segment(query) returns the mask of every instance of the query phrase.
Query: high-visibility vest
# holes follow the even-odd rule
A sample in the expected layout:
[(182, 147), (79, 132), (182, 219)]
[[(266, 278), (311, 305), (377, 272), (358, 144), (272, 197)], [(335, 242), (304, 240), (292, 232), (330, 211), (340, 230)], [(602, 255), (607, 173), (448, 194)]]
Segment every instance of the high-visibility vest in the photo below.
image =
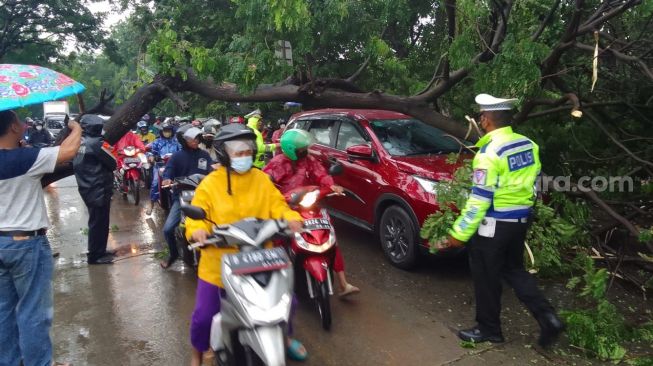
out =
[(472, 190), (464, 208), (449, 232), (451, 236), (461, 241), (466, 242), (475, 234), (482, 220), (486, 217), (490, 217), (500, 220), (522, 219), (529, 216), (536, 197), (535, 184), (541, 169), (541, 163), (539, 157), (539, 146), (525, 136), (513, 132), (512, 127), (504, 127), (489, 132), (478, 141), (476, 146), (480, 148), (473, 161)]

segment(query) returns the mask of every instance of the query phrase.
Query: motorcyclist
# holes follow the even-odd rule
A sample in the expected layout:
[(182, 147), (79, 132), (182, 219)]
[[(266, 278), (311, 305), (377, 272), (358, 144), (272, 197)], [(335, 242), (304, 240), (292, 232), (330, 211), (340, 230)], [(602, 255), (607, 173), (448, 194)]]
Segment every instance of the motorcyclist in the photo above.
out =
[(147, 145), (155, 141), (157, 137), (156, 136), (156, 135), (151, 132), (150, 131), (147, 122), (142, 120), (143, 121), (139, 121), (137, 125), (138, 129), (138, 135), (143, 143), (143, 144)]
[(126, 147), (132, 146), (144, 153), (146, 150), (145, 146), (137, 134), (136, 134), (130, 130), (113, 146), (114, 151), (114, 155), (118, 156)]
[(28, 143), (33, 146), (37, 146), (39, 145), (44, 146), (48, 146), (52, 144), (52, 136), (49, 131), (44, 128), (44, 123), (41, 121), (37, 121), (34, 125), (33, 129), (29, 132), (28, 139)]
[[(180, 144), (182, 145), (182, 150), (174, 153), (166, 165), (163, 175), (162, 186), (166, 186), (171, 184), (173, 179), (179, 177), (185, 177), (194, 174), (200, 174), (207, 175), (212, 169), (213, 162), (208, 153), (199, 148), (200, 138), (202, 131), (198, 128), (189, 125), (179, 128), (176, 134)], [(179, 255), (175, 238), (175, 231), (181, 220), (181, 204), (179, 198), (179, 193), (173, 189), (172, 204), (166, 221), (163, 228), (164, 234), (169, 250), (169, 258), (159, 264), (165, 269), (169, 268), (171, 264), (178, 259)]]
[[(279, 154), (273, 158), (263, 170), (279, 188), (283, 194), (293, 189), (304, 186), (317, 185), (324, 189), (328, 189), (341, 195), (344, 191), (341, 186), (336, 185), (333, 179), (319, 161), (308, 154), (308, 149), (312, 142), (312, 137), (308, 132), (298, 129), (286, 131), (281, 137), (280, 143), (283, 154)], [(340, 289), (339, 296), (342, 298), (360, 292), (360, 289), (347, 282), (344, 266), (344, 261), (340, 249), (336, 247), (334, 267), (338, 280)]]
[(217, 154), (213, 148), (213, 144), (214, 138), (217, 133), (217, 128), (215, 124), (207, 124), (203, 128), (201, 141), (200, 145), (200, 149), (206, 151), (211, 157), (214, 162), (218, 161), (217, 160)]
[(164, 164), (158, 160), (167, 154), (172, 154), (181, 150), (181, 146), (177, 139), (174, 138), (174, 130), (169, 118), (166, 121), (161, 124), (160, 137), (149, 145), (151, 160), (151, 162), (157, 162), (154, 165), (152, 183), (150, 194), (151, 205), (148, 209), (148, 215), (152, 210), (155, 202), (159, 200), (159, 168)]
[[(229, 224), (247, 218), (253, 217), (261, 219), (287, 219), (290, 229), (296, 232), (302, 229), (301, 215), (289, 208), (282, 195), (265, 174), (257, 169), (252, 169), (253, 157), (256, 152), (255, 135), (252, 130), (241, 124), (228, 124), (220, 128), (214, 140), (214, 145), (220, 166), (205, 178), (196, 189), (192, 204), (205, 210), (208, 221), (186, 219), (186, 236), (193, 241), (203, 243), (210, 234), (212, 226), (209, 220), (217, 224)], [(223, 285), (221, 277), (221, 264), (223, 254), (235, 253), (238, 249), (227, 249), (207, 246), (202, 248), (198, 271), (198, 284), (195, 309), (192, 316), (190, 334), (193, 347), (191, 366), (200, 365), (202, 352), (208, 351), (212, 317), (220, 311), (220, 295)], [(305, 348), (296, 340), (287, 339), (289, 356), (300, 360), (306, 358)]]
[(257, 109), (244, 117), (247, 118), (247, 126), (251, 128), (254, 132), (256, 136), (257, 151), (254, 160), (254, 167), (261, 169), (265, 166), (265, 157), (266, 153), (274, 152), (277, 146), (276, 144), (265, 144), (261, 131), (263, 128), (263, 123), (261, 110)]

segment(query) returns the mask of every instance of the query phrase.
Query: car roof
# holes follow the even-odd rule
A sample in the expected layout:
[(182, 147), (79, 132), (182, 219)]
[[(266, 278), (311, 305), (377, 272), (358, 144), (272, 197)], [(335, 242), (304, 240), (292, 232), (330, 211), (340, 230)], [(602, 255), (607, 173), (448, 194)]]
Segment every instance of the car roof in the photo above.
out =
[(325, 115), (338, 115), (345, 116), (359, 120), (368, 120), (401, 119), (411, 119), (414, 117), (398, 112), (385, 110), (365, 109), (321, 109), (302, 112), (293, 115), (293, 119), (295, 119)]

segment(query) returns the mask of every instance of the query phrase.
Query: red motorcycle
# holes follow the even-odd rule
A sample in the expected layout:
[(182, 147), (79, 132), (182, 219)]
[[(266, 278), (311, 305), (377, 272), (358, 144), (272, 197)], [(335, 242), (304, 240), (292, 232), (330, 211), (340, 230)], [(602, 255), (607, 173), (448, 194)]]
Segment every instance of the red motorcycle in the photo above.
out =
[(114, 181), (116, 188), (123, 196), (125, 200), (130, 196), (132, 197), (135, 205), (138, 205), (140, 201), (140, 190), (142, 178), (142, 169), (144, 164), (147, 164), (147, 159), (141, 151), (133, 146), (128, 146), (118, 152), (118, 168), (114, 173)]
[(300, 233), (296, 233), (291, 238), (291, 251), (295, 260), (295, 268), (298, 273), (302, 268), (305, 273), (309, 297), (314, 300), (321, 319), (322, 326), (325, 330), (329, 330), (331, 325), (331, 318), (330, 297), (333, 293), (333, 267), (337, 242), (334, 228), (327, 210), (319, 205), (320, 200), (325, 197), (337, 195), (329, 190), (322, 190), (317, 186), (307, 186), (295, 189), (286, 193), (285, 197), (291, 208), (300, 213), (304, 221), (304, 230)]

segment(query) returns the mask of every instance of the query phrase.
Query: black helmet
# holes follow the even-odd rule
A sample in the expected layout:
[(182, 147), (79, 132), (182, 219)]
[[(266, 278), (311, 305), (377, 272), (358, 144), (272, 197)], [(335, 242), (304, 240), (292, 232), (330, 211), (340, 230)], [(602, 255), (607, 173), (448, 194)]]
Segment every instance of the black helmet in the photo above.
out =
[(176, 132), (176, 137), (178, 141), (184, 149), (188, 148), (188, 145), (185, 138), (183, 136), (186, 131), (192, 127), (190, 124), (188, 124), (178, 128)]
[[(213, 140), (213, 148), (215, 149), (218, 160), (222, 165), (230, 169), (230, 159), (225, 149), (224, 142), (229, 141), (243, 139), (251, 139), (254, 143), (256, 140), (256, 135), (250, 128), (243, 124), (233, 123), (224, 126), (219, 129)], [(254, 151), (254, 156), (256, 156), (256, 151)], [(256, 146), (255, 142), (254, 146)]]
[(86, 114), (82, 116), (80, 121), (80, 125), (82, 129), (85, 136), (92, 137), (101, 137), (104, 124), (104, 119), (103, 119), (97, 115), (91, 114)]

